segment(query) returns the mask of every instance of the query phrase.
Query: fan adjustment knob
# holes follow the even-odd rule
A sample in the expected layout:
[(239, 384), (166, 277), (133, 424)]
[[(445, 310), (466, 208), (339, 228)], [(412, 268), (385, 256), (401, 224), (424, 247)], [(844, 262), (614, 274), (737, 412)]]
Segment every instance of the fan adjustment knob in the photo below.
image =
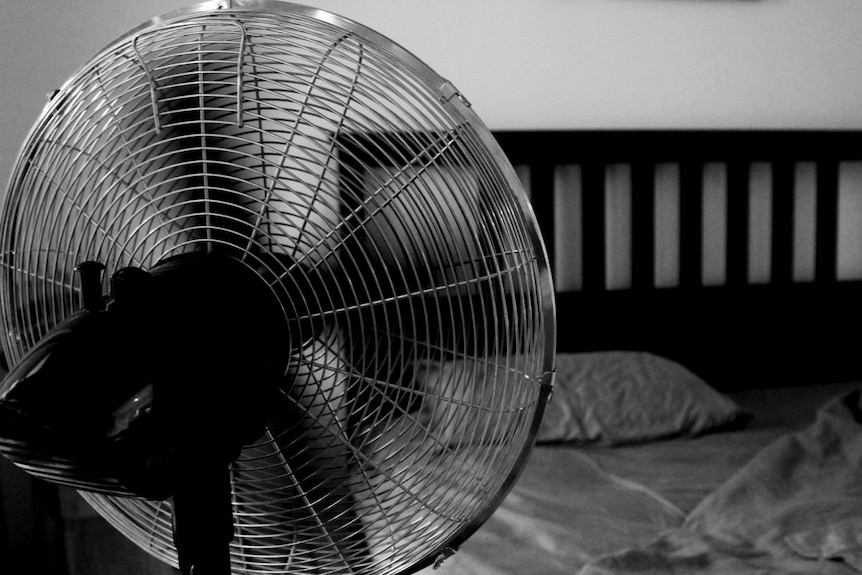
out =
[(105, 297), (102, 291), (102, 279), (105, 266), (101, 262), (95, 261), (86, 261), (81, 263), (75, 268), (80, 277), (81, 291), (81, 304), (83, 308), (89, 312), (99, 312), (104, 310), (106, 305)]

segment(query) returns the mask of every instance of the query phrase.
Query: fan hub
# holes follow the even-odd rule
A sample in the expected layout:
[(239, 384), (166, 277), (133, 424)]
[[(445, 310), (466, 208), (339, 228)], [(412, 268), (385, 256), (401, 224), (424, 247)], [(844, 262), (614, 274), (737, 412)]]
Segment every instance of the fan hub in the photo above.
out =
[(149, 371), (148, 385), (113, 412), (114, 424), (109, 436), (124, 460), (125, 482), (147, 497), (169, 496), (184, 461), (203, 458), (218, 460), (225, 466), (236, 458), (243, 445), (256, 439), (265, 431), (265, 402), (285, 368), (273, 359), (283, 355), (275, 352), (288, 346), (286, 327), (279, 324), (280, 304), (256, 274), (230, 258), (194, 255), (174, 258), (144, 273), (129, 267), (115, 275), (113, 283), (114, 300), (108, 307), (108, 313), (115, 313), (138, 334), (129, 336), (138, 350), (129, 352), (156, 360), (138, 363)]

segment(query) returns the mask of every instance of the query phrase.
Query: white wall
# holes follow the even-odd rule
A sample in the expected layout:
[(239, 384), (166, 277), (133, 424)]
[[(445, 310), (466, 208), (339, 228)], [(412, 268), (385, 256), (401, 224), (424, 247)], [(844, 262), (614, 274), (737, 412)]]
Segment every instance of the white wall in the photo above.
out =
[[(402, 44), (455, 84), (469, 99), (490, 128), (785, 127), (802, 128), (862, 128), (862, 2), (855, 0), (309, 0), (312, 4), (360, 21)], [(59, 85), (93, 54), (116, 37), (149, 18), (189, 3), (183, 0), (76, 0), (72, 2), (30, 0), (4, 3), (0, 29), (0, 182), (4, 188), (20, 145), (44, 103), (44, 94)]]

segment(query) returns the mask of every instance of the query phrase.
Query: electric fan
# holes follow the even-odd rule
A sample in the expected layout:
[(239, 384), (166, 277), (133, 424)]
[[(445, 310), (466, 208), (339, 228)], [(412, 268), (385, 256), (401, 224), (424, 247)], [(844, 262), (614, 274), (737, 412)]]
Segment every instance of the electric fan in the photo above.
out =
[(363, 26), (317, 9), (278, 2), (245, 0), (202, 4), (152, 20), (109, 45), (55, 93), (20, 151), (0, 221), (3, 348), (13, 368), (0, 387), (0, 451), (35, 476), (78, 489), (100, 514), (142, 548), (188, 573), (401, 573), (422, 568), (452, 553), (494, 511), (524, 464), (552, 385), (554, 342), (553, 294), (544, 251), (526, 196), (496, 142), (458, 91), (403, 49)]

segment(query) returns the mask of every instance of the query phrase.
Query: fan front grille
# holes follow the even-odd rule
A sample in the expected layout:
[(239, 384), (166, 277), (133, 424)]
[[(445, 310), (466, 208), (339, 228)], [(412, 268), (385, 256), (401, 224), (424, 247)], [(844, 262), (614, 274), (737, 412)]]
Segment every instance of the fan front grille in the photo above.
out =
[[(456, 545), (488, 516), (520, 469), (546, 400), (553, 347), (552, 292), (541, 243), (522, 189), (487, 130), (447, 84), (407, 53), (370, 30), (334, 16), (287, 4), (239, 2), (220, 10), (194, 10), (146, 25), (95, 56), (53, 99), (23, 147), (7, 197), (0, 232), (3, 346), (13, 364), (79, 305), (80, 286), (74, 267), (87, 259), (104, 262), (109, 273), (131, 264), (148, 270), (172, 255), (213, 252), (236, 259), (260, 277), (277, 297), (291, 334), (284, 377), (282, 415), (231, 467), (236, 537), (230, 547), (236, 573), (398, 573), (429, 562), (445, 545)], [(170, 503), (124, 497), (121, 485), (79, 470), (64, 482), (95, 491), (84, 495), (101, 514), (147, 551), (176, 565), (170, 526)], [(51, 462), (29, 462), (35, 473)]]

